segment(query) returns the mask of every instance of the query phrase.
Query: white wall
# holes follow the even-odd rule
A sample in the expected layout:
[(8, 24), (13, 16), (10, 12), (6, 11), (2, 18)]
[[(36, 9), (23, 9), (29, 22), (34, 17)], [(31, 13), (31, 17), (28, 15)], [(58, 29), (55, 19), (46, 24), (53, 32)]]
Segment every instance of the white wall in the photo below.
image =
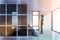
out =
[(51, 30), (51, 13), (50, 13), (44, 16), (44, 25), (43, 26), (44, 30), (52, 31)]
[(52, 8), (53, 10), (60, 7), (60, 0), (52, 0)]

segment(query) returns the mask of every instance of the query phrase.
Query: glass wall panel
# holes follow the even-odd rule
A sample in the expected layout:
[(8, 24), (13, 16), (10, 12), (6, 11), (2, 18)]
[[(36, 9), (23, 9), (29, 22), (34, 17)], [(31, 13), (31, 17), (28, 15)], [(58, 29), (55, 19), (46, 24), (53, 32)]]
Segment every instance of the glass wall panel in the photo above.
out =
[(19, 4), (18, 7), (18, 13), (21, 14), (27, 14), (27, 5), (25, 4)]
[(19, 16), (18, 17), (18, 25), (27, 25), (27, 16), (21, 16), (23, 15)]
[(11, 26), (7, 26), (7, 36), (16, 36), (17, 35), (16, 28), (16, 27)]
[(0, 36), (5, 36), (6, 34), (6, 26), (0, 26)]
[(4, 15), (0, 15), (0, 25), (5, 25), (6, 20), (5, 22), (5, 16)]
[(0, 14), (5, 14), (5, 4), (0, 4)]
[(7, 4), (7, 14), (12, 14), (12, 12), (16, 12), (16, 4)]
[(7, 15), (7, 25), (12, 25), (12, 15), (10, 16), (11, 15)]
[(21, 28), (19, 29), (18, 30), (18, 36), (27, 36), (27, 29), (23, 28), (25, 29)]

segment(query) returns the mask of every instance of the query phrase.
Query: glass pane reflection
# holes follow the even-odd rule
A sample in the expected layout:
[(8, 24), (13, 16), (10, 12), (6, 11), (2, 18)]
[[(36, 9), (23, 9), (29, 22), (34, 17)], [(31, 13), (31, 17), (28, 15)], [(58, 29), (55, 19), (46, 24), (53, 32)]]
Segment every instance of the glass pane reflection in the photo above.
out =
[(18, 26), (19, 29), (27, 29), (27, 26)]
[(0, 26), (0, 36), (5, 36), (6, 28), (6, 26)]
[(7, 25), (12, 25), (12, 16), (7, 16)]
[(18, 13), (21, 14), (27, 14), (27, 5), (25, 4), (19, 4), (18, 7)]
[(10, 26), (8, 26), (7, 29), (7, 36), (16, 36), (17, 32), (16, 34), (16, 27)]
[(36, 34), (38, 34), (37, 30), (38, 32), (38, 29), (28, 29), (28, 35), (31, 36), (39, 36)]
[(18, 16), (18, 25), (27, 25), (27, 16)]
[(12, 14), (12, 12), (16, 12), (16, 4), (7, 4), (7, 14)]
[(5, 25), (5, 16), (0, 16), (0, 25)]
[(27, 36), (27, 29), (18, 29), (18, 36)]
[(0, 14), (5, 14), (5, 4), (0, 4)]

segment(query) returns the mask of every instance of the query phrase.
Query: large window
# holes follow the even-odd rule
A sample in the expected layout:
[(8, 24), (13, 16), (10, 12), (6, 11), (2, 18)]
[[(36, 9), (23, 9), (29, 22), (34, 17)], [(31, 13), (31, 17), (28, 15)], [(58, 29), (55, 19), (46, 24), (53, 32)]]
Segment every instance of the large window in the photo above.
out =
[(37, 28), (38, 30), (39, 22), (39, 12), (33, 12), (33, 28)]
[[(6, 36), (11, 37), (9, 36), (18, 37), (25, 36), (23, 37), (32, 36), (38, 36), (38, 32), (39, 28), (38, 30), (39, 24), (39, 18), (40, 14), (39, 16), (39, 11), (36, 11), (35, 13), (35, 11), (31, 13), (27, 13), (27, 4), (0, 4), (0, 9), (1, 7), (0, 12), (0, 36)], [(30, 25), (28, 22), (28, 21), (31, 23)], [(29, 19), (26, 18), (30, 17), (29, 18)], [(31, 14), (31, 15), (30, 16), (30, 14)], [(30, 19), (31, 19), (31, 20), (30, 21)]]
[(55, 9), (57, 10), (52, 11), (52, 18), (51, 16), (52, 20), (52, 30), (56, 32), (60, 33), (60, 9)]
[(27, 36), (27, 4), (0, 4), (0, 36)]

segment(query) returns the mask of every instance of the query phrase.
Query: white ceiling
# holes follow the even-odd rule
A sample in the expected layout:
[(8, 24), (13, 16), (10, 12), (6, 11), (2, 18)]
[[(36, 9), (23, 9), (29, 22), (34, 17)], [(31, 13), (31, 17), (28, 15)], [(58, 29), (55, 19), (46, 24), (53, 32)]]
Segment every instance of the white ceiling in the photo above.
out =
[(52, 9), (52, 0), (30, 0), (29, 2), (28, 0), (28, 4), (30, 1), (31, 6), (29, 7), (32, 7), (33, 11), (40, 11), (41, 14), (44, 15), (48, 14)]
[(35, 11), (39, 10), (42, 15), (45, 15), (49, 13), (53, 10), (60, 7), (60, 0), (33, 0), (32, 5), (33, 3), (33, 10), (37, 10)]

